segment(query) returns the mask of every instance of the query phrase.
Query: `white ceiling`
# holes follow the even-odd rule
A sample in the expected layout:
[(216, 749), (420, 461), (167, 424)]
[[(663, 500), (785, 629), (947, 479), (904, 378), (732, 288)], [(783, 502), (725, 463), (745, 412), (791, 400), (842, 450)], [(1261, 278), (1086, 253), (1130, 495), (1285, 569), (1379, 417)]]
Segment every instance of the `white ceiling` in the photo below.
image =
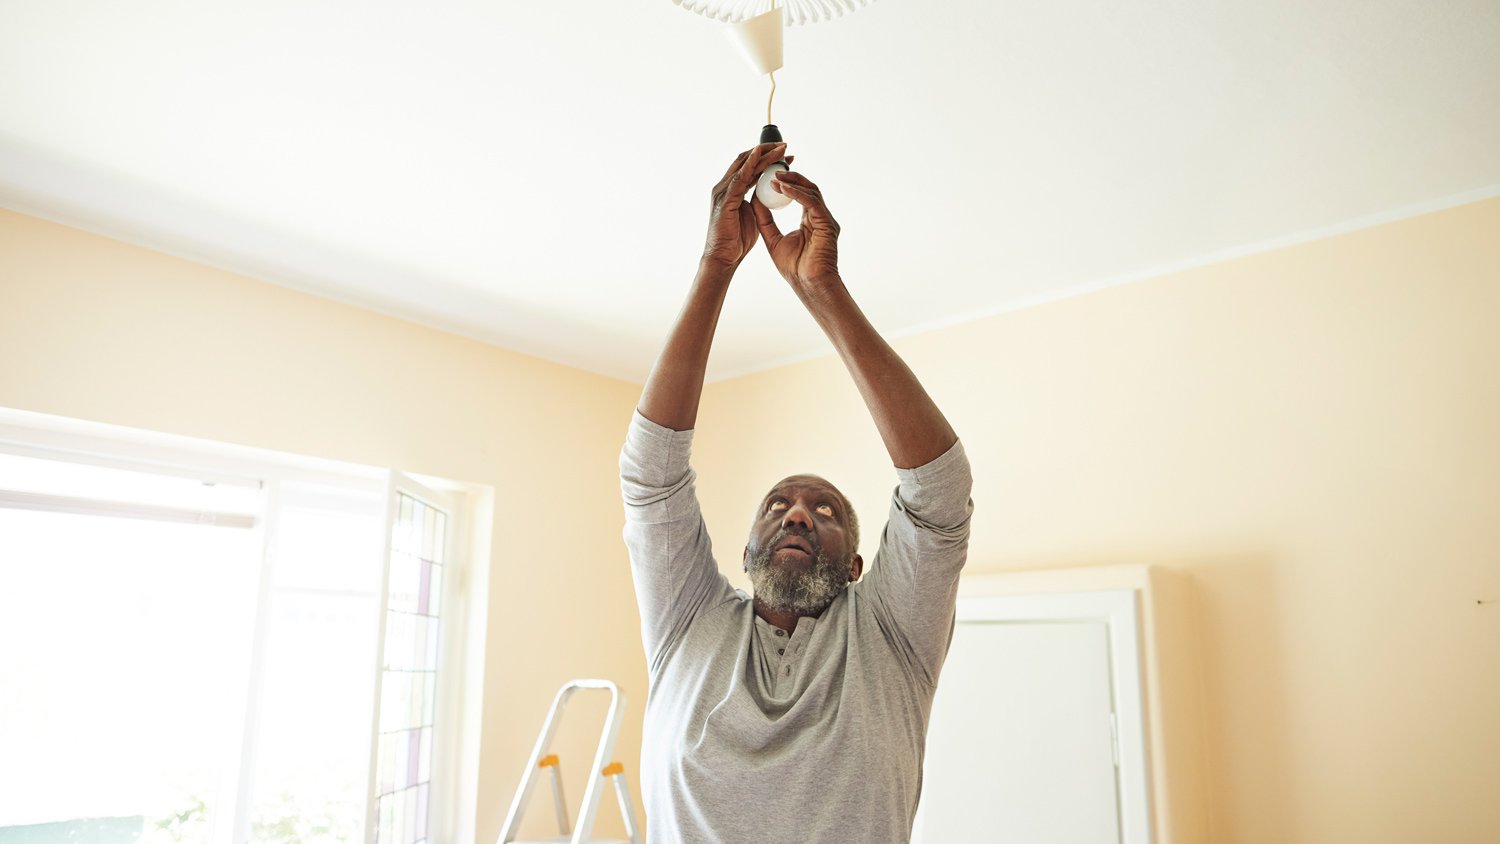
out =
[[(735, 154), (754, 143), (765, 116), (767, 82), (747, 67), (715, 23), (662, 0), (395, 2), (388, 0), (0, 0), (0, 204), (612, 376), (643, 380), (688, 285), (702, 244), (709, 190)], [(774, 114), (802, 171), (821, 185), (841, 225), (844, 276), (875, 324), (892, 335), (962, 320), (1246, 248), (1500, 193), (1500, 4), (1492, 0), (1259, 0), (1250, 4), (1187, 0), (882, 0), (842, 19), (788, 30)], [(822, 353), (828, 346), (760, 252), (742, 266), (722, 320), (710, 374), (718, 378)]]

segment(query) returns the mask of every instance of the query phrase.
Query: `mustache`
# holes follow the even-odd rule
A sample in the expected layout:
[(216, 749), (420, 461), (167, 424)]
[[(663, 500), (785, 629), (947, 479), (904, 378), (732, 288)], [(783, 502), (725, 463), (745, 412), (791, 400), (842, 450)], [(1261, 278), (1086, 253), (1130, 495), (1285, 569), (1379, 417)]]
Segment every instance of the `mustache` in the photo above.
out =
[(774, 549), (784, 540), (791, 537), (797, 537), (807, 542), (812, 548), (815, 554), (821, 553), (821, 543), (815, 534), (811, 530), (798, 529), (783, 527), (768, 541), (767, 548)]
[[(745, 569), (752, 583), (756, 601), (779, 611), (792, 611), (804, 614), (816, 614), (827, 608), (838, 595), (849, 587), (849, 574), (847, 564), (829, 558), (811, 534), (797, 529), (778, 531), (762, 548), (753, 548)], [(813, 560), (808, 568), (782, 568), (773, 564), (774, 548), (790, 537), (797, 537), (813, 549)]]

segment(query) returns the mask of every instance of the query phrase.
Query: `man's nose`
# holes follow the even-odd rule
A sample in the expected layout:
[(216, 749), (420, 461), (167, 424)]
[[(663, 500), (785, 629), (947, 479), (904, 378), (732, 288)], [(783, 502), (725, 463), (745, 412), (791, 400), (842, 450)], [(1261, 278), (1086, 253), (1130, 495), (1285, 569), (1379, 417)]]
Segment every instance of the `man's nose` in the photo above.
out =
[(795, 504), (788, 509), (783, 520), (783, 528), (795, 526), (804, 531), (810, 531), (812, 524), (811, 515), (807, 508), (799, 504)]

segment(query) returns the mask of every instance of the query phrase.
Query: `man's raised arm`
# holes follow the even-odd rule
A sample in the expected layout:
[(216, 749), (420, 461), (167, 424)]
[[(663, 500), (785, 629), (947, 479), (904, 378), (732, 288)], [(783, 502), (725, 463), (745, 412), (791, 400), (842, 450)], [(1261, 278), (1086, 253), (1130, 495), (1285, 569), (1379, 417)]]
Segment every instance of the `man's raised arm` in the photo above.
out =
[(936, 684), (951, 637), (959, 575), (966, 559), (972, 505), (969, 498), (972, 482), (968, 462), (951, 426), (909, 368), (867, 320), (844, 285), (837, 266), (838, 227), (815, 184), (796, 172), (777, 172), (775, 188), (801, 204), (804, 213), (798, 230), (782, 235), (764, 204), (752, 201), (757, 223), (775, 264), (838, 351), (857, 386), (901, 479), (873, 566), (857, 586), (904, 644), (900, 651), (909, 659), (913, 672), (930, 687)]
[(760, 145), (739, 155), (712, 192), (709, 230), (703, 256), (687, 300), (645, 385), (638, 409), (643, 417), (677, 432), (694, 428), (711, 345), (728, 286), (735, 270), (755, 244), (758, 235), (753, 212), (744, 197), (768, 165), (781, 159), (785, 143)]
[(692, 288), (647, 382), (621, 452), (621, 484), (626, 520), (624, 538), (630, 555), (642, 625), (642, 636), (651, 672), (656, 673), (698, 612), (734, 596), (734, 589), (717, 569), (698, 505), (689, 454), (710, 347), (731, 276), (758, 238), (753, 213), (743, 198), (765, 167), (781, 158), (783, 146), (766, 144), (740, 154), (713, 190), (708, 238)]
[(757, 199), (751, 201), (759, 230), (777, 267), (835, 347), (852, 376), (870, 412), (896, 468), (908, 469), (925, 465), (948, 451), (957, 441), (956, 434), (908, 366), (870, 324), (843, 283), (837, 264), (838, 224), (830, 214), (818, 188), (803, 175), (789, 171), (779, 171), (775, 188), (803, 206), (803, 218), (798, 230), (783, 235), (776, 226), (770, 210)]

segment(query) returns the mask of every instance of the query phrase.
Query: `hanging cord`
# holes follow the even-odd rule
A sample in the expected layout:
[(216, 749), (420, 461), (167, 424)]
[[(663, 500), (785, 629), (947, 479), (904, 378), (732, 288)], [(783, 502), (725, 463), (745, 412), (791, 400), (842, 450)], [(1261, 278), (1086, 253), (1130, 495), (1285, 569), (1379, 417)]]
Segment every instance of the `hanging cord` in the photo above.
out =
[[(771, 126), (774, 122), (772, 119), (772, 104), (776, 89), (776, 84), (774, 76), (774, 71), (769, 72), (771, 84), (770, 94), (768, 98), (766, 124)], [(772, 0), (772, 9), (775, 9), (781, 4), (776, 0)]]
[(776, 84), (774, 76), (774, 71), (770, 72), (771, 86), (770, 95), (768, 99), (766, 124), (770, 125), (774, 123), (772, 119), (772, 104), (776, 89)]

